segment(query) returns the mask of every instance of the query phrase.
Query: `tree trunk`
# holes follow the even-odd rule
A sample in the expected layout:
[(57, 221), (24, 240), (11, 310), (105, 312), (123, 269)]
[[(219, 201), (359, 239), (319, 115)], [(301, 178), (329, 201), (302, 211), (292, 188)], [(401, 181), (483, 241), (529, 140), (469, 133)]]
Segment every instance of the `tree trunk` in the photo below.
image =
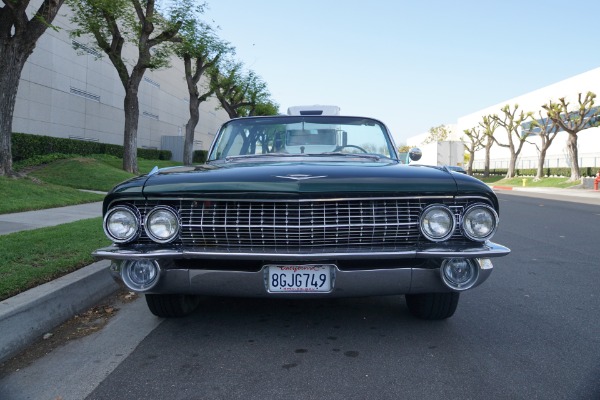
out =
[(513, 178), (515, 175), (516, 167), (516, 163), (517, 159), (515, 155), (513, 154), (512, 153), (509, 163), (507, 173), (505, 177), (506, 178)]
[(17, 41), (0, 40), (0, 71), (0, 172), (0, 176), (12, 176), (14, 173), (12, 167), (12, 150), (11, 146), (12, 126), (16, 97), (20, 80), (21, 73), (28, 57), (31, 53), (33, 48), (23, 51), (20, 47)]
[(506, 176), (507, 180), (508, 178), (512, 178), (515, 176), (517, 159), (518, 154), (515, 150), (512, 140), (509, 140), (509, 144), (508, 147), (510, 151), (510, 159)]
[(471, 176), (473, 175), (473, 166), (475, 154), (475, 153), (474, 149), (473, 151), (469, 150), (469, 159), (467, 167), (467, 174)]
[(542, 147), (538, 161), (537, 171), (534, 180), (541, 180), (544, 176), (544, 164), (548, 145), (547, 147), (544, 142), (543, 144), (542, 142)]
[(138, 174), (137, 153), (137, 136), (139, 120), (139, 105), (138, 92), (143, 73), (137, 73), (133, 71), (126, 87), (124, 102), (125, 119), (124, 134), (124, 144), (123, 167), (124, 170), (134, 174)]
[(493, 144), (493, 141), (490, 137), (485, 147), (485, 154), (484, 173), (484, 177), (489, 177), (490, 173), (490, 156), (491, 148)]
[(575, 134), (568, 132), (569, 134), (567, 141), (567, 149), (569, 156), (571, 159), (571, 176), (569, 181), (573, 182), (581, 179), (579, 168), (578, 152), (577, 139), (577, 134)]
[(195, 130), (199, 120), (199, 109), (200, 103), (199, 99), (195, 96), (191, 96), (189, 105), (190, 117), (186, 125), (185, 139), (184, 144), (184, 152), (183, 159), (184, 165), (188, 166), (193, 164), (193, 146)]

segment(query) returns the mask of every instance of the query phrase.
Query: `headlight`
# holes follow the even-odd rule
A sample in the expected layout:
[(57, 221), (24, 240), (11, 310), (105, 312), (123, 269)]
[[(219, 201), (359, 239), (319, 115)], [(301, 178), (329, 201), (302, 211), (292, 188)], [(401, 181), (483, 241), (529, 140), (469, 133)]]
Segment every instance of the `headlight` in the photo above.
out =
[(145, 230), (148, 236), (154, 241), (160, 243), (166, 243), (175, 239), (178, 235), (180, 226), (178, 214), (173, 208), (161, 206), (163, 207), (156, 207), (148, 213), (145, 219)]
[(431, 205), (422, 212), (420, 220), (420, 228), (423, 235), (428, 239), (435, 242), (443, 241), (449, 238), (455, 230), (455, 220), (452, 211), (447, 207), (443, 205)]
[(103, 225), (105, 233), (114, 243), (126, 243), (135, 240), (139, 234), (140, 220), (139, 213), (133, 208), (126, 206), (118, 206), (109, 210), (105, 216)]
[(492, 237), (496, 230), (498, 222), (498, 216), (494, 209), (486, 205), (480, 204), (471, 207), (466, 210), (463, 216), (461, 226), (463, 234), (473, 241), (485, 241)]

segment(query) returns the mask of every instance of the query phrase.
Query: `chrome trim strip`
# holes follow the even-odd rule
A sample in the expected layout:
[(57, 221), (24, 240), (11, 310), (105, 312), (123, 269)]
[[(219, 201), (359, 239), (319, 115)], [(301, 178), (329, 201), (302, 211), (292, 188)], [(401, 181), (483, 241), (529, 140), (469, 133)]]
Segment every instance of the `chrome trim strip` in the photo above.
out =
[(510, 254), (510, 249), (492, 242), (488, 242), (481, 246), (471, 248), (451, 249), (445, 248), (397, 252), (376, 251), (372, 252), (342, 253), (327, 252), (305, 253), (266, 253), (262, 252), (252, 253), (194, 250), (180, 248), (148, 249), (141, 248), (135, 249), (123, 249), (116, 246), (111, 246), (99, 249), (93, 252), (93, 256), (99, 259), (118, 259), (122, 260), (135, 259), (196, 258), (223, 259), (266, 260), (272, 261), (283, 260), (313, 260), (336, 259), (371, 259), (392, 258), (405, 259), (416, 258), (420, 259), (435, 258), (487, 258), (500, 257)]
[(118, 203), (132, 201), (150, 202), (157, 201), (210, 201), (233, 202), (279, 202), (297, 203), (312, 202), (326, 202), (349, 201), (394, 200), (426, 200), (449, 199), (463, 200), (470, 199), (480, 199), (490, 201), (486, 197), (476, 196), (464, 196), (442, 195), (436, 196), (419, 196), (367, 197), (350, 197), (328, 198), (285, 199), (277, 198), (270, 199), (268, 198), (229, 198), (207, 197), (160, 197), (154, 198), (150, 196), (145, 198), (133, 197), (124, 197), (115, 199), (110, 203), (109, 207), (116, 202)]

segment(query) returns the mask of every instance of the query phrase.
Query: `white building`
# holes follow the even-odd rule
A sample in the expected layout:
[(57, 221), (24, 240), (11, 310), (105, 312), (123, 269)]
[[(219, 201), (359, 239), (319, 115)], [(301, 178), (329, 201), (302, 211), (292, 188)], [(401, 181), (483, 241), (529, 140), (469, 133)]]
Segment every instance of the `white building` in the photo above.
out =
[[(495, 114), (501, 116), (501, 109), (508, 104), (512, 110), (516, 103), (523, 112), (533, 112), (536, 119), (540, 118), (539, 112), (543, 111), (542, 106), (550, 101), (556, 102), (563, 96), (570, 104), (569, 109), (577, 109), (579, 92), (583, 97), (590, 91), (598, 95), (595, 102), (594, 106), (600, 106), (600, 67), (592, 70), (523, 95), (510, 99), (459, 118), (453, 130), (454, 134), (458, 136), (465, 130), (475, 127), (482, 121), (484, 116)], [(600, 167), (600, 127), (586, 129), (578, 133), (579, 167)], [(568, 167), (570, 162), (567, 156), (566, 143), (568, 134), (560, 131), (548, 150), (545, 163), (545, 167)], [(517, 169), (537, 169), (539, 154), (540, 139), (536, 136), (530, 136), (524, 145), (517, 162)], [(508, 149), (494, 144), (490, 154), (491, 161), (490, 168), (507, 169), (510, 158), (510, 153)], [(483, 169), (485, 149), (476, 153), (473, 166), (474, 169)], [(508, 143), (507, 132), (500, 126), (495, 132), (494, 136), (502, 143)], [(428, 134), (422, 134), (409, 139), (407, 143), (411, 146), (420, 146)]]
[[(34, 51), (27, 61), (21, 76), (13, 120), (13, 131), (16, 132), (93, 141), (123, 145), (124, 117), (123, 107), (124, 89), (112, 64), (107, 57), (93, 49), (88, 38), (73, 40), (68, 36), (72, 27), (69, 18), (71, 11), (67, 6), (63, 6), (53, 23), (59, 30), (48, 29), (38, 42)], [(170, 68), (156, 71), (147, 71), (139, 88), (140, 115), (138, 133), (138, 147), (164, 149), (164, 144), (183, 143), (186, 124), (189, 118), (189, 98), (182, 61), (173, 57)], [(195, 134), (195, 150), (208, 149), (220, 124), (230, 119), (214, 97), (200, 106), (200, 118)], [(130, 48), (126, 50), (126, 58), (133, 59), (137, 54)]]

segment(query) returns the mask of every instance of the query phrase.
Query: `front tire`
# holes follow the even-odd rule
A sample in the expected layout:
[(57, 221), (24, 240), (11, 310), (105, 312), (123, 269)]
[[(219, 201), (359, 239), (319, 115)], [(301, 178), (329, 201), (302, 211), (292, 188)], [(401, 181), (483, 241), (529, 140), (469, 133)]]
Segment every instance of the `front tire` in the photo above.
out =
[(195, 311), (199, 304), (200, 300), (198, 296), (179, 294), (146, 294), (145, 297), (149, 310), (156, 316), (163, 318), (174, 318), (186, 316)]
[(406, 303), (411, 314), (418, 318), (428, 320), (440, 320), (449, 318), (455, 313), (461, 293), (456, 292), (450, 292), (448, 293), (436, 293), (414, 294), (409, 294), (405, 295)]

